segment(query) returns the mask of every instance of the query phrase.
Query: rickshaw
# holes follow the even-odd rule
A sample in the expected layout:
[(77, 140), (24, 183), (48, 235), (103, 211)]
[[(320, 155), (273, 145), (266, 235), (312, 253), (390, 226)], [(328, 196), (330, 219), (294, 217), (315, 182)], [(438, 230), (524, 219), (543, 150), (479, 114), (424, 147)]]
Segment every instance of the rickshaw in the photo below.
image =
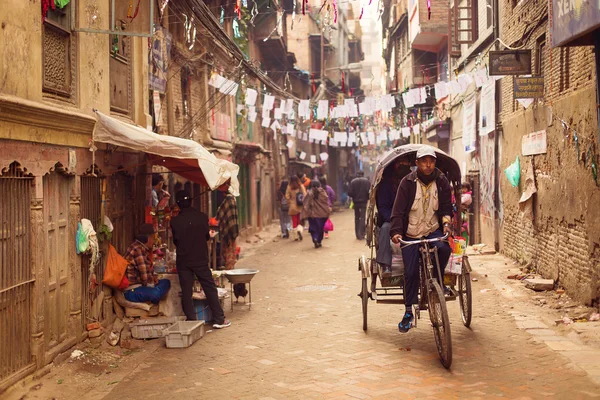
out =
[[(462, 321), (465, 327), (470, 327), (472, 314), (471, 269), (467, 255), (462, 253), (462, 263), (458, 260), (460, 273), (448, 274), (448, 267), (444, 279), (444, 284), (451, 291), (446, 295), (438, 281), (432, 274), (434, 268), (431, 257), (437, 257), (437, 251), (429, 245), (437, 239), (412, 242), (402, 242), (402, 245), (420, 245), (420, 280), (418, 305), (414, 306), (415, 328), (420, 317), (420, 311), (428, 310), (441, 363), (446, 368), (450, 368), (452, 361), (452, 348), (450, 323), (445, 302), (458, 299)], [(381, 268), (376, 261), (377, 241), (379, 233), (376, 200), (377, 192), (385, 171), (401, 162), (406, 167), (402, 170), (404, 176), (411, 172), (410, 166), (415, 166), (416, 154), (423, 144), (409, 144), (395, 148), (382, 157), (378, 163), (372, 181), (366, 219), (366, 242), (370, 250), (370, 257), (363, 256), (359, 258), (358, 268), (361, 273), (362, 283), (361, 291), (358, 295), (362, 299), (363, 322), (363, 330), (367, 331), (367, 306), (369, 300), (385, 304), (404, 304), (403, 276), (382, 277)], [(446, 175), (453, 189), (453, 232), (460, 232), (461, 222), (461, 214), (456, 205), (456, 198), (460, 203), (461, 193), (461, 174), (458, 162), (442, 151), (435, 148), (437, 158), (436, 167)], [(371, 277), (370, 288), (368, 282)]]

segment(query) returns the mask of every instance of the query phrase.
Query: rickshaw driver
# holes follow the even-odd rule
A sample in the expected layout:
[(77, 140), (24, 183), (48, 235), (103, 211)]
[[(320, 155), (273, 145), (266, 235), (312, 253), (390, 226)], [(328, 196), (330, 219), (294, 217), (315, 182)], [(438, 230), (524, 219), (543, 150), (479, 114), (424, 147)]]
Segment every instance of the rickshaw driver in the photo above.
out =
[[(449, 233), (452, 211), (451, 188), (448, 179), (440, 170), (435, 167), (437, 157), (435, 151), (432, 147), (423, 147), (417, 152), (416, 159), (417, 170), (406, 176), (400, 183), (392, 211), (390, 235), (394, 243), (399, 243), (400, 239), (407, 241), (415, 241), (423, 238), (430, 239), (442, 237), (445, 233)], [(412, 306), (418, 303), (419, 273), (419, 246), (414, 245), (402, 247), (402, 255), (405, 269), (404, 274), (404, 297), (406, 310), (403, 319), (398, 325), (399, 331), (403, 333), (408, 332), (414, 319)], [(440, 241), (431, 244), (437, 248), (442, 276), (452, 251), (446, 242)], [(443, 277), (438, 277), (440, 284), (444, 289)], [(433, 271), (437, 276), (437, 265)]]

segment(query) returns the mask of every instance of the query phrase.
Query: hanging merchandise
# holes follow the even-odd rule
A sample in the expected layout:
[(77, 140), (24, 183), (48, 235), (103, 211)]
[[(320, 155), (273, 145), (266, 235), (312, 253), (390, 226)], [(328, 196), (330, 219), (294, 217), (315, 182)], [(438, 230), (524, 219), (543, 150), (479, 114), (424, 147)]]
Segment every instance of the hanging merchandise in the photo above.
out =
[(511, 186), (516, 187), (519, 185), (520, 177), (520, 163), (519, 158), (517, 155), (515, 162), (514, 162), (507, 168), (504, 171), (508, 180), (511, 185)]
[(127, 15), (128, 20), (129, 18), (129, 23), (133, 22), (133, 21), (137, 16), (138, 15), (140, 6), (141, 0), (138, 0), (135, 10), (132, 15), (133, 4), (133, 0), (130, 0)]
[(337, 7), (337, 0), (334, 0), (333, 4), (334, 16), (334, 23), (337, 23), (338, 14)]
[(431, 18), (431, 0), (427, 0), (428, 17), (428, 20), (432, 19)]
[(242, 37), (241, 32), (240, 34), (239, 24), (237, 20), (235, 18), (232, 22), (232, 27), (234, 35), (234, 37), (238, 39)]
[(250, 23), (254, 26), (255, 26), (254, 21), (256, 17), (258, 14), (257, 3), (255, 2), (253, 2), (253, 7), (251, 11), (251, 16)]
[(186, 45), (187, 45), (189, 50), (192, 50), (196, 41), (196, 35), (197, 33), (195, 25), (193, 22), (195, 17), (191, 17), (188, 19), (187, 15), (184, 14), (185, 21), (184, 22), (184, 33)]
[(248, 0), (242, 0), (242, 3), (243, 7), (248, 8)]
[(224, 25), (225, 15), (225, 10), (224, 6), (221, 6), (220, 19), (220, 25), (222, 26)]
[(68, 5), (70, 1), (71, 0), (54, 0), (55, 5), (60, 9), (62, 9)]
[(55, 10), (56, 8), (55, 1), (53, 0), (42, 0), (41, 4), (42, 10), (42, 22), (44, 22), (46, 18), (49, 9)]
[(240, 20), (241, 20), (242, 16), (241, 15), (240, 0), (236, 0), (236, 4), (235, 7), (234, 12), (237, 16), (237, 19)]

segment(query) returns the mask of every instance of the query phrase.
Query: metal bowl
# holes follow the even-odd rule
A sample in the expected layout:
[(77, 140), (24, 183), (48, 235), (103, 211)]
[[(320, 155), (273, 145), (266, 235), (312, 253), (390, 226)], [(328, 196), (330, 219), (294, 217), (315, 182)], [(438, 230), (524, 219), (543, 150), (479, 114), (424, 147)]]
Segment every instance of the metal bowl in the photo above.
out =
[(229, 281), (229, 282), (234, 284), (239, 283), (249, 283), (252, 279), (259, 271), (255, 269), (234, 269), (225, 271), (225, 275)]

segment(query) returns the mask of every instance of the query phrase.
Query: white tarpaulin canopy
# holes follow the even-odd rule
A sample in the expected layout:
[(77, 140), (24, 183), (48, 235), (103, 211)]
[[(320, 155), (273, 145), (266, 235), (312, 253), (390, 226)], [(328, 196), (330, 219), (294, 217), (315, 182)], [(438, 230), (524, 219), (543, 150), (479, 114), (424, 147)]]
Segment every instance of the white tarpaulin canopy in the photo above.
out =
[(125, 123), (96, 111), (97, 121), (94, 132), (94, 140), (100, 142), (128, 148), (150, 154), (153, 164), (162, 165), (174, 172), (194, 182), (208, 186), (211, 190), (215, 190), (227, 183), (231, 184), (229, 190), (234, 196), (239, 196), (239, 187), (238, 176), (239, 166), (228, 161), (219, 159), (198, 143), (192, 140), (164, 135), (160, 135), (140, 127)]

